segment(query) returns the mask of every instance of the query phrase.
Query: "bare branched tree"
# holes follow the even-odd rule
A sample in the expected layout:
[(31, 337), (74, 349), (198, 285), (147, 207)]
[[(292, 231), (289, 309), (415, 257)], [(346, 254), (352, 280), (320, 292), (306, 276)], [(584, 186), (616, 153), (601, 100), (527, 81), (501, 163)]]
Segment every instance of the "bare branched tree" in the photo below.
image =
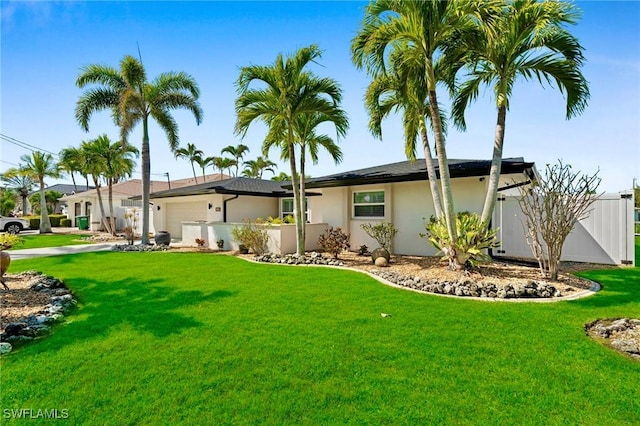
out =
[(593, 203), (598, 197), (596, 191), (601, 181), (597, 172), (592, 175), (588, 175), (573, 171), (571, 165), (562, 163), (560, 159), (557, 164), (546, 166), (545, 175), (528, 187), (521, 187), (519, 203), (525, 218), (525, 233), (527, 237), (527, 242), (539, 264), (541, 275), (557, 281), (562, 248), (567, 237), (577, 222), (588, 217)]

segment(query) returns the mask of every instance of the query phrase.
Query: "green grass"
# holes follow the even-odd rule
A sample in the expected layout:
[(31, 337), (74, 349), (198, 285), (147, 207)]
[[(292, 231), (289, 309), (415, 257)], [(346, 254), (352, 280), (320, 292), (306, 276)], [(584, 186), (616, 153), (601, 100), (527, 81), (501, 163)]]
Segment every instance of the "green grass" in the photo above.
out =
[[(75, 291), (81, 305), (51, 336), (2, 358), (0, 406), (4, 409), (67, 409), (72, 424), (435, 424), (627, 424), (636, 422), (640, 411), (640, 363), (614, 352), (585, 336), (584, 324), (601, 317), (640, 316), (640, 267), (583, 274), (604, 284), (601, 293), (578, 301), (544, 304), (495, 303), (445, 298), (387, 287), (362, 274), (334, 269), (251, 264), (229, 256), (194, 253), (119, 253), (103, 252), (15, 261), (11, 270), (36, 269), (61, 278)], [(380, 312), (393, 314), (383, 319)]]
[(19, 235), (25, 243), (17, 245), (12, 248), (13, 250), (30, 249), (37, 248), (54, 247), (83, 244), (90, 244), (92, 241), (83, 240), (79, 240), (87, 235), (69, 234), (38, 234), (36, 235)]
[(635, 265), (636, 267), (640, 267), (640, 236), (636, 236), (635, 239)]

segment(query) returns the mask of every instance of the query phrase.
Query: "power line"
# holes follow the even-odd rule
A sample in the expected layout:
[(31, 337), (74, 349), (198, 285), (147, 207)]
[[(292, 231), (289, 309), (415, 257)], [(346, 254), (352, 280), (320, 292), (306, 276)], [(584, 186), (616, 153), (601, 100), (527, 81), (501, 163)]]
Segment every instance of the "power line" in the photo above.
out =
[(58, 157), (58, 154), (30, 144), (19, 140), (4, 134), (0, 134), (0, 139), (25, 149), (33, 152), (37, 151), (41, 151)]
[(20, 167), (19, 165), (8, 161), (2, 160), (0, 158), (0, 162), (8, 164), (16, 167)]

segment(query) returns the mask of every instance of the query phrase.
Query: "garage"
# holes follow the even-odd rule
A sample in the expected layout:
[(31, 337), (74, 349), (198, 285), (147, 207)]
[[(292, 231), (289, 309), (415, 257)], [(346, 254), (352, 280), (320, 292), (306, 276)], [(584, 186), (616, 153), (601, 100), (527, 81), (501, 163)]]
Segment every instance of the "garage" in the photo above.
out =
[(190, 202), (168, 203), (166, 206), (166, 229), (170, 234), (172, 239), (182, 239), (182, 221), (207, 221), (207, 206), (206, 202), (200, 201), (196, 202)]

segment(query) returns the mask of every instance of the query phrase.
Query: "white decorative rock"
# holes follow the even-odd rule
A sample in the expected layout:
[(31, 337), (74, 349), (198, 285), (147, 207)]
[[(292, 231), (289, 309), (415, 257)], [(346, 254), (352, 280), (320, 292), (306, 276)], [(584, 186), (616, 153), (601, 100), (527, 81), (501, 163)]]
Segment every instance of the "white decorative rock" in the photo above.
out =
[(0, 342), (0, 355), (3, 355), (8, 353), (12, 351), (12, 346), (10, 343), (6, 342)]

